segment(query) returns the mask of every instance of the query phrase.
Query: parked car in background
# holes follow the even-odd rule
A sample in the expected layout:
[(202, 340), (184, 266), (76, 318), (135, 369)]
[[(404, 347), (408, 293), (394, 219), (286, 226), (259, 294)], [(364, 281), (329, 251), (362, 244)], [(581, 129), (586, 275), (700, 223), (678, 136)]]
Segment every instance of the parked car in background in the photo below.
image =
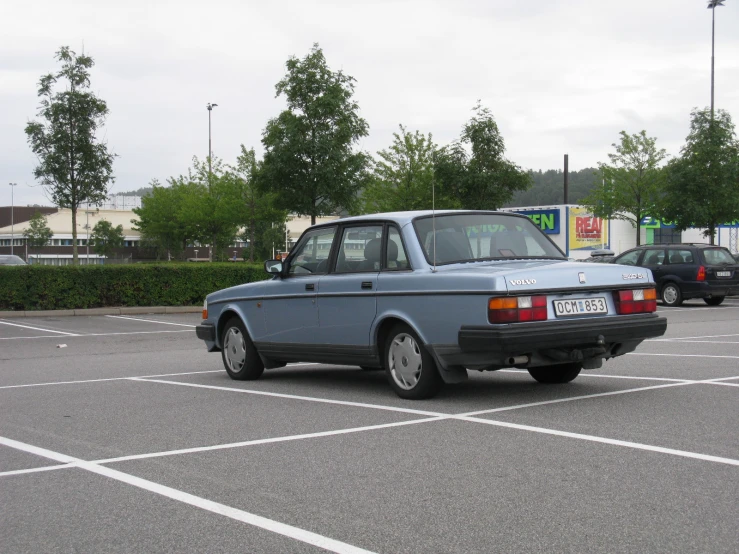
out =
[(651, 270), (656, 282), (660, 297), (666, 306), (679, 306), (685, 299), (702, 298), (707, 305), (715, 306), (721, 304), (726, 296), (739, 293), (739, 263), (726, 248), (713, 245), (689, 243), (691, 244), (674, 244), (641, 246), (625, 252), (614, 259), (612, 263), (642, 267)]
[(605, 249), (598, 249), (592, 251), (590, 257), (583, 260), (583, 262), (598, 263), (610, 263), (615, 256), (615, 252), (611, 250)]
[(27, 265), (23, 259), (18, 256), (14, 255), (0, 255), (0, 266), (7, 265)]
[(428, 211), (368, 215), (337, 220), (308, 228), (285, 261), (271, 260), (264, 265), (272, 280), (241, 285), (209, 294), (204, 303), (203, 321), (195, 330), (210, 352), (221, 351), (226, 372), (235, 380), (258, 379), (266, 368), (278, 368), (290, 362), (314, 362), (384, 369), (395, 392), (403, 398), (418, 399), (434, 396), (444, 384), (465, 381), (468, 370), (496, 370), (508, 367), (525, 368), (535, 380), (544, 383), (566, 383), (577, 377), (581, 370), (599, 368), (603, 361), (633, 351), (644, 339), (664, 335), (667, 320), (656, 315), (656, 290), (650, 272), (611, 265), (569, 262), (559, 248), (525, 215), (477, 211)]

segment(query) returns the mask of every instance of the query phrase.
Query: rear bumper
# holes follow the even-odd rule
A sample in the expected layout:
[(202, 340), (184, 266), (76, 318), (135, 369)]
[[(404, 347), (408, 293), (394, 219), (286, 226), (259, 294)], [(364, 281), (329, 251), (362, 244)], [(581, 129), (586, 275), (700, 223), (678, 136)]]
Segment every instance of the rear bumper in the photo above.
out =
[(730, 296), (739, 294), (739, 283), (733, 280), (725, 282), (718, 280), (712, 280), (714, 281), (683, 283), (680, 284), (681, 292), (684, 299)]
[(495, 327), (463, 326), (459, 332), (458, 339), (460, 349), (465, 352), (485, 352), (506, 356), (546, 349), (576, 347), (596, 344), (602, 335), (602, 342), (609, 344), (636, 341), (661, 336), (666, 332), (667, 320), (654, 314), (640, 314), (632, 316), (615, 316), (596, 318), (503, 325)]

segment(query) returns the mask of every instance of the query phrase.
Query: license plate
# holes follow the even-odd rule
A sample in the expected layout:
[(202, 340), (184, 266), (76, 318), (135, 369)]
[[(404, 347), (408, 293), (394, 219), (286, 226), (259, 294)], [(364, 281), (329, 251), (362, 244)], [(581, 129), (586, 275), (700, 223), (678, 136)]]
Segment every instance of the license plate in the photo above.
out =
[(731, 272), (729, 271), (717, 271), (716, 274), (719, 277), (729, 277), (731, 276)]
[(592, 297), (588, 298), (576, 298), (564, 300), (554, 300), (554, 309), (556, 317), (561, 317), (588, 314), (604, 314), (608, 313), (605, 297)]

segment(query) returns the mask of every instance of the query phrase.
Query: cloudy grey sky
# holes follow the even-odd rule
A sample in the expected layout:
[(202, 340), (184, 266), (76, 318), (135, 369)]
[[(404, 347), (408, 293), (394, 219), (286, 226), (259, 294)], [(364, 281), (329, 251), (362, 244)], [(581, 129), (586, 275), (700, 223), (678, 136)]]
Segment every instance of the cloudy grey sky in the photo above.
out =
[[(673, 156), (678, 154), (688, 132), (690, 110), (710, 105), (711, 13), (704, 0), (382, 0), (224, 1), (3, 0), (0, 4), (0, 205), (11, 204), (10, 182), (15, 182), (15, 205), (50, 204), (32, 176), (35, 161), (22, 129), (37, 112), (36, 86), (40, 76), (57, 68), (52, 55), (63, 44), (94, 57), (93, 90), (109, 103), (110, 114), (104, 136), (117, 157), (113, 193), (132, 190), (186, 171), (193, 155), (206, 157), (208, 133), (207, 101), (220, 104), (213, 112), (213, 154), (233, 163), (241, 143), (261, 151), (261, 134), (267, 120), (285, 107), (273, 90), (290, 56), (305, 57), (314, 42), (321, 44), (331, 69), (342, 69), (356, 79), (356, 98), (371, 130), (359, 147), (371, 153), (388, 146), (399, 123), (432, 135), (441, 145), (454, 141), (477, 99), (492, 110), (506, 142), (508, 158), (527, 169), (560, 169), (564, 152), (569, 154), (571, 170), (605, 161), (621, 129), (633, 134), (643, 129)], [(715, 106), (729, 111), (739, 126), (739, 0), (729, 0), (716, 11)]]

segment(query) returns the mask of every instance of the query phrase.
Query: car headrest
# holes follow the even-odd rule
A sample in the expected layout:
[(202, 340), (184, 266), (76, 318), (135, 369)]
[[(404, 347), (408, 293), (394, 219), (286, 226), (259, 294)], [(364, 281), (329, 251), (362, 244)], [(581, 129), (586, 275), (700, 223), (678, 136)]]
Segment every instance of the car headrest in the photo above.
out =
[(670, 255), (670, 262), (675, 264), (684, 263), (684, 261), (682, 257), (679, 253), (674, 253)]
[(387, 257), (389, 262), (397, 261), (398, 255), (398, 247), (396, 243), (392, 240), (388, 240), (387, 245)]
[(375, 263), (375, 262), (379, 263), (381, 260), (381, 239), (376, 238), (371, 240), (365, 245), (364, 254), (365, 260)]

